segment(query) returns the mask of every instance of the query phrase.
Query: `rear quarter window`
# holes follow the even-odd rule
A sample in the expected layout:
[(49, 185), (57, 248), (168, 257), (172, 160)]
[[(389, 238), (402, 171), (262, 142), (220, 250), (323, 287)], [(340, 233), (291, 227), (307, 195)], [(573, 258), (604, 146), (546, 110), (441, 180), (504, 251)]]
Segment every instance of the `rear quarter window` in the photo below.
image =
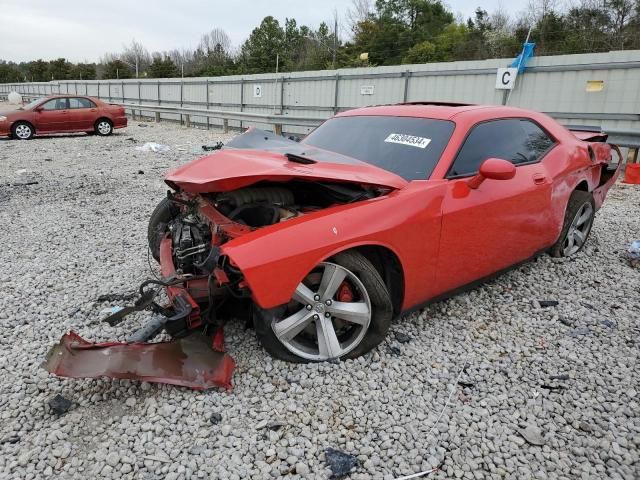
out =
[(85, 98), (70, 98), (69, 100), (69, 104), (71, 109), (92, 108), (96, 108), (96, 107), (95, 103)]

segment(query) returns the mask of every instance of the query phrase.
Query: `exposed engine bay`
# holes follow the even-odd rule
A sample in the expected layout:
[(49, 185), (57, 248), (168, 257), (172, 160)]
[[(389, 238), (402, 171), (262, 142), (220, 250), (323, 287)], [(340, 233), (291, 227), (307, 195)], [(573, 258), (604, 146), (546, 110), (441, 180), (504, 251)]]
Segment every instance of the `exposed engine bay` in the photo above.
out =
[[(169, 199), (175, 206), (174, 212), (179, 212), (166, 226), (171, 236), (173, 259), (177, 274), (205, 275), (210, 273), (216, 264), (213, 247), (223, 244), (230, 238), (238, 236), (221, 227), (220, 223), (231, 223), (245, 227), (246, 232), (283, 222), (336, 205), (343, 204), (376, 197), (385, 192), (379, 188), (361, 186), (356, 184), (316, 183), (299, 181), (283, 184), (272, 184), (258, 185), (228, 192), (202, 195), (201, 200), (213, 207), (221, 216), (217, 218), (203, 214), (201, 204), (188, 195), (169, 193)], [(156, 233), (160, 237), (165, 235), (164, 225)]]

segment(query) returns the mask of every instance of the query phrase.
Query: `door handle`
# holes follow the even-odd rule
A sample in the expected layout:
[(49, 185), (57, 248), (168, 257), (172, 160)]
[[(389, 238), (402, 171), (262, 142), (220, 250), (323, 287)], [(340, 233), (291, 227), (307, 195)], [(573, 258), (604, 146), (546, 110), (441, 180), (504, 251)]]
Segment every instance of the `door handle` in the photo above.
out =
[(69, 112), (65, 110), (64, 110), (60, 112), (63, 114), (67, 114)]
[(546, 177), (544, 174), (540, 173), (535, 173), (532, 178), (535, 184), (538, 185), (544, 184), (546, 181)]

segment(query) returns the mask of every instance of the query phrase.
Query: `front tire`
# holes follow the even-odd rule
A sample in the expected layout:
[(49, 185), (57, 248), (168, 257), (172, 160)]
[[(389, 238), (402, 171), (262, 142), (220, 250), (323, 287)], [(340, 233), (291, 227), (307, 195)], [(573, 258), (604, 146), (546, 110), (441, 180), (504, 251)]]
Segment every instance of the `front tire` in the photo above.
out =
[(21, 140), (29, 140), (33, 138), (35, 131), (32, 125), (27, 122), (18, 122), (12, 126), (12, 137)]
[(167, 230), (169, 222), (180, 213), (174, 204), (168, 198), (164, 198), (156, 207), (152, 213), (148, 225), (148, 244), (152, 255), (156, 261), (159, 261), (160, 243)]
[(393, 309), (389, 293), (377, 270), (363, 255), (353, 251), (348, 251), (336, 255), (328, 261), (320, 263), (299, 285), (291, 301), (286, 305), (274, 309), (264, 310), (256, 306), (254, 319), (257, 336), (265, 349), (273, 356), (285, 361), (302, 363), (359, 357), (374, 348), (385, 338), (393, 316)]
[(584, 247), (592, 227), (595, 215), (595, 203), (591, 193), (577, 190), (572, 193), (567, 206), (563, 228), (558, 241), (551, 247), (550, 254), (554, 257), (568, 257), (576, 254)]
[(95, 125), (95, 133), (101, 136), (110, 136), (113, 132), (113, 125), (111, 121), (107, 119), (99, 119)]

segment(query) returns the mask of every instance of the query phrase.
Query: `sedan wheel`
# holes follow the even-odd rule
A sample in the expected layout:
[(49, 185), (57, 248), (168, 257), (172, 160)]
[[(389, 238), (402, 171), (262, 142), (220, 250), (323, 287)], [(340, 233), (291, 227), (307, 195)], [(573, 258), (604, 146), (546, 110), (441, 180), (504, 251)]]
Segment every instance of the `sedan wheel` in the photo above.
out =
[(269, 311), (257, 309), (256, 330), (264, 347), (273, 355), (284, 360), (300, 362), (315, 362), (343, 358), (357, 357), (369, 351), (384, 339), (390, 323), (393, 310), (388, 292), (379, 274), (366, 258), (355, 252), (346, 252), (335, 256), (332, 261), (322, 262), (298, 285), (290, 302), (285, 306)]
[(13, 136), (21, 140), (27, 140), (33, 137), (33, 129), (29, 124), (25, 123), (18, 123), (13, 129)]
[(106, 120), (100, 120), (96, 125), (96, 130), (99, 135), (106, 136), (110, 135), (112, 132), (112, 126), (110, 122)]

